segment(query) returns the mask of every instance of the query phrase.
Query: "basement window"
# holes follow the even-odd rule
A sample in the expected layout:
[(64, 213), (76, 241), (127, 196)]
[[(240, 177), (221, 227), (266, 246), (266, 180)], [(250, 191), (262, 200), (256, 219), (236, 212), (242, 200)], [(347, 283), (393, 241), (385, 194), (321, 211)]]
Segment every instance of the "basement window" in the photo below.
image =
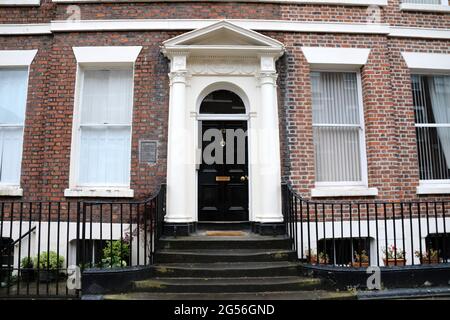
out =
[(6, 283), (10, 279), (12, 272), (13, 265), (14, 259), (14, 250), (13, 239), (6, 237), (0, 237), (0, 283)]
[(345, 266), (351, 265), (352, 262), (355, 262), (355, 252), (361, 254), (364, 250), (368, 256), (370, 261), (370, 244), (371, 238), (367, 237), (362, 238), (343, 238), (336, 239), (327, 238), (318, 240), (318, 254), (322, 253), (328, 255), (328, 264), (332, 264), (336, 265)]
[(448, 233), (433, 233), (435, 234), (430, 234), (426, 237), (425, 242), (426, 240), (426, 252), (430, 252), (432, 250), (437, 250), (439, 259), (443, 261), (444, 262), (448, 262), (450, 257), (450, 234)]

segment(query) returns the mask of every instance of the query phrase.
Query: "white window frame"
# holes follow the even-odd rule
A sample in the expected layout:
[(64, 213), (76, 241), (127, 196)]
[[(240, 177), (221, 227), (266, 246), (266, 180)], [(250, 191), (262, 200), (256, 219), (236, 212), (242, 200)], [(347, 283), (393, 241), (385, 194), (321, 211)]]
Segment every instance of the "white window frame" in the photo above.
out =
[[(402, 55), (411, 74), (426, 75), (432, 76), (433, 75), (450, 75), (450, 54), (415, 52), (401, 52)], [(416, 189), (416, 194), (450, 194), (450, 180), (419, 180), (419, 185)]]
[[(310, 72), (322, 72), (345, 73), (355, 73), (357, 82), (358, 102), (360, 121), (359, 125), (339, 124), (334, 125), (326, 124), (320, 124), (312, 123), (312, 128), (321, 126), (334, 127), (359, 127), (359, 140), (361, 176), (361, 181), (315, 181), (315, 187), (311, 191), (311, 197), (329, 197), (352, 196), (374, 196), (378, 194), (378, 190), (375, 188), (368, 188), (368, 181), (367, 154), (366, 149), (364, 107), (361, 76), (360, 70), (350, 69), (311, 68)], [(316, 159), (316, 152), (314, 152), (314, 159)]]
[[(367, 164), (366, 146), (365, 137), (364, 108), (363, 106), (362, 87), (361, 76), (360, 72), (354, 70), (342, 71), (344, 70), (322, 69), (312, 69), (311, 72), (320, 72), (343, 73), (352, 73), (356, 74), (358, 100), (359, 124), (318, 124), (313, 121), (312, 125), (313, 129), (316, 127), (358, 127), (359, 129), (360, 156), (361, 176), (361, 181), (316, 181), (315, 184), (316, 187), (335, 187), (348, 186), (352, 187), (359, 186), (368, 187)], [(316, 152), (314, 156), (316, 159)]]
[[(416, 190), (417, 194), (450, 194), (450, 179), (429, 179), (427, 180), (419, 180), (419, 185)], [(411, 75), (433, 76), (437, 76), (441, 75), (450, 76), (450, 72), (444, 72), (435, 70), (427, 72), (425, 71), (411, 71)], [(450, 123), (432, 123), (428, 124), (422, 123), (414, 123), (415, 128), (421, 127), (432, 128), (445, 127), (450, 128)], [(416, 138), (417, 140), (417, 133)]]
[[(20, 167), (20, 173), (22, 168), (24, 135), (25, 128), (27, 109), (28, 94), (28, 90), (30, 71), (30, 66), (38, 50), (0, 50), (0, 69), (27, 68), (26, 90), (25, 94), (26, 98), (24, 114), (24, 120), (22, 125), (10, 125), (12, 124), (4, 125), (0, 125), (0, 127), (22, 127), (22, 142), (21, 159), (19, 167)], [(2, 183), (0, 181), (0, 196), (23, 196), (23, 190), (20, 185), (21, 181), (21, 175), (19, 178), (19, 183), (14, 185)]]
[(450, 12), (450, 6), (448, 0), (441, 0), (441, 4), (423, 4), (413, 3), (401, 2), (400, 5), (400, 10), (405, 11), (413, 11), (434, 12)]
[[(135, 61), (142, 47), (116, 46), (118, 47), (73, 47), (77, 62), (77, 69), (75, 89), (74, 109), (73, 118), (70, 164), (69, 187), (64, 193), (66, 197), (134, 197), (134, 190), (130, 189), (131, 179), (131, 167), (132, 159), (131, 154), (133, 126), (134, 94)], [(81, 96), (83, 91), (84, 74), (84, 70), (115, 69), (123, 69), (126, 68), (131, 68), (132, 72), (131, 121), (130, 126), (129, 175), (128, 183), (124, 185), (99, 186), (91, 185), (80, 185), (79, 181), (81, 134)]]

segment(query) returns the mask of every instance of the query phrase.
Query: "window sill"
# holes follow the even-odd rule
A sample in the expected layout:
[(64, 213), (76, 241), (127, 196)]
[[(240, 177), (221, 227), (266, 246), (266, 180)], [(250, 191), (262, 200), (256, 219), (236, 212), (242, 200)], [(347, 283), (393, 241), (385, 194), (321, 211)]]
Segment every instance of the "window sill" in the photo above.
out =
[(450, 194), (450, 184), (446, 183), (441, 183), (443, 184), (434, 183), (436, 184), (420, 184), (416, 189), (416, 193), (419, 194)]
[(40, 6), (40, 0), (4, 0), (0, 2), (0, 6)]
[(11, 197), (23, 196), (23, 189), (19, 187), (11, 186), (0, 186), (0, 196), (13, 196)]
[(134, 190), (127, 188), (89, 188), (77, 188), (67, 189), (63, 192), (65, 197), (111, 197), (126, 198), (130, 198), (134, 197)]
[(450, 13), (450, 6), (443, 5), (437, 4), (438, 5), (426, 4), (417, 4), (407, 3), (403, 3), (401, 4), (400, 5), (400, 10), (405, 11), (414, 11), (433, 12), (437, 12)]
[[(258, 0), (261, 2), (283, 3), (300, 4), (317, 4), (332, 5), (365, 6), (375, 5), (382, 6), (387, 6), (387, 0), (332, 0)], [(115, 2), (111, 0), (109, 1), (101, 0), (52, 0), (53, 2), (60, 3), (92, 3), (111, 2)], [(135, 0), (120, 0), (119, 2), (128, 3), (126, 2), (137, 2)], [(155, 0), (139, 0), (138, 2), (152, 2)], [(221, 2), (229, 2), (229, 0), (215, 0)], [(192, 0), (193, 2), (197, 1), (203, 1), (201, 0)], [(240, 1), (234, 1), (237, 2), (242, 2)]]
[(315, 188), (311, 190), (311, 197), (344, 197), (349, 196), (347, 197), (356, 196), (374, 196), (378, 195), (378, 188), (371, 188), (359, 186), (352, 186), (354, 187), (346, 186), (341, 187), (321, 187)]

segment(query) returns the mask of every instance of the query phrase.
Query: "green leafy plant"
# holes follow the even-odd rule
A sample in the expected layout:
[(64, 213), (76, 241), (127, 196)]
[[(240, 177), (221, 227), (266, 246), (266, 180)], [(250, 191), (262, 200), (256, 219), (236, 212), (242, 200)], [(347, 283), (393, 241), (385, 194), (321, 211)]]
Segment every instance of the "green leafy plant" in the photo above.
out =
[(123, 267), (127, 266), (127, 262), (130, 256), (130, 246), (128, 242), (123, 240), (115, 240), (113, 241), (108, 241), (105, 248), (103, 249), (103, 253), (101, 261), (101, 266), (105, 268)]
[(64, 257), (57, 255), (57, 253), (53, 251), (49, 251), (51, 252), (42, 252), (39, 256), (39, 262), (37, 256), (34, 260), (34, 264), (35, 266), (39, 266), (39, 269), (44, 270), (56, 270), (61, 269), (64, 263)]
[(328, 264), (329, 262), (329, 258), (328, 254), (324, 253), (325, 252), (320, 252), (318, 256), (319, 259), (319, 263), (324, 264)]
[(364, 250), (363, 249), (359, 255), (359, 253), (355, 251), (354, 254), (355, 258), (355, 262), (358, 262), (365, 263), (369, 262), (369, 258), (366, 251)]
[(439, 257), (439, 252), (438, 250), (430, 249), (425, 252), (426, 253), (421, 253), (420, 251), (416, 251), (415, 254), (415, 256), (421, 259), (427, 260), (429, 259), (433, 260), (437, 260)]
[(389, 245), (387, 249), (383, 249), (383, 252), (386, 257), (387, 255), (387, 259), (405, 259), (405, 251), (401, 249), (397, 248), (393, 245)]
[(21, 259), (21, 268), (28, 269), (33, 269), (34, 267), (34, 263), (33, 258), (27, 256)]

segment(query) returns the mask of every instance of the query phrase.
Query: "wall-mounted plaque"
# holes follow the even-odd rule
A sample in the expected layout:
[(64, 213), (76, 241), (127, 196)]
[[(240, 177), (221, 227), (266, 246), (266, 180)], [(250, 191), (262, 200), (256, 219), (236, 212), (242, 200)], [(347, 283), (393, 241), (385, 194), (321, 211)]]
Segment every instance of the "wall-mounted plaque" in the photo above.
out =
[(157, 141), (149, 140), (140, 140), (139, 155), (139, 159), (140, 163), (147, 164), (156, 164), (157, 160)]

